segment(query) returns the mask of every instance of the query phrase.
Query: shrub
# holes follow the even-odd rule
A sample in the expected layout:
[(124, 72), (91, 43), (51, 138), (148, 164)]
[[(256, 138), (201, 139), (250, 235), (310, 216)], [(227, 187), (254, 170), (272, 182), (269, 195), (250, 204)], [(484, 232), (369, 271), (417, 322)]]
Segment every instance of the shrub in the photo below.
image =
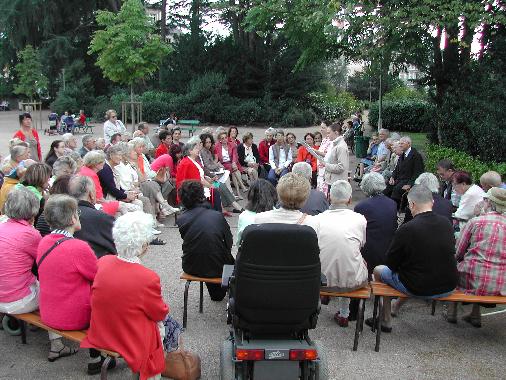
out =
[(403, 86), (395, 88), (391, 91), (385, 94), (383, 98), (384, 101), (393, 101), (410, 100), (427, 101), (428, 99), (426, 94), (422, 92), (408, 87)]
[(474, 182), (478, 183), (482, 174), (490, 170), (494, 170), (504, 176), (506, 172), (506, 163), (484, 162), (470, 155), (452, 148), (444, 147), (439, 145), (431, 144), (428, 147), (427, 152), (426, 167), (428, 171), (436, 172), (436, 166), (439, 161), (443, 159), (448, 159), (452, 161), (457, 169), (466, 171), (471, 173)]
[(317, 116), (322, 119), (336, 120), (350, 117), (356, 111), (361, 108), (361, 103), (350, 93), (343, 91), (335, 95), (323, 94), (318, 94), (316, 93), (310, 94), (310, 101), (311, 107)]
[[(387, 101), (383, 102), (382, 117), (382, 126), (391, 130), (407, 132), (420, 132), (427, 131), (429, 127), (434, 121), (435, 106), (425, 101), (417, 100), (402, 100), (398, 101)], [(370, 106), (369, 115), (369, 125), (377, 125), (379, 114), (379, 103), (377, 102)]]
[(261, 105), (258, 99), (242, 100), (231, 98), (231, 102), (223, 107), (223, 109), (217, 114), (217, 121), (221, 123), (232, 124), (249, 124), (255, 122), (264, 121), (263, 110)]

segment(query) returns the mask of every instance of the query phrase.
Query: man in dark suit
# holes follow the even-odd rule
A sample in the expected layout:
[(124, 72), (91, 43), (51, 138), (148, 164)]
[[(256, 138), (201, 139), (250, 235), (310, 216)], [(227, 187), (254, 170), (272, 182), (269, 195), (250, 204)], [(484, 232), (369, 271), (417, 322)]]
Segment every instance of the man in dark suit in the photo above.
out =
[[(402, 293), (424, 299), (433, 299), (443, 297), (452, 293), (456, 286), (458, 278), (457, 265), (455, 257), (455, 243), (453, 227), (447, 218), (436, 214), (432, 211), (433, 203), (433, 195), (430, 189), (423, 185), (415, 185), (407, 195), (409, 207), (414, 217), (412, 221), (401, 226), (396, 232), (387, 253), (386, 265), (377, 266), (374, 270), (374, 279), (389, 285)], [(385, 332), (391, 332), (391, 301), (390, 297), (385, 297), (383, 310), (381, 330)], [(373, 323), (371, 317), (364, 322), (370, 327)]]
[(400, 206), (403, 194), (408, 191), (413, 186), (416, 179), (420, 174), (424, 172), (424, 163), (422, 157), (412, 145), (410, 137), (405, 136), (400, 139), (399, 143), (403, 153), (400, 157), (387, 186), (384, 192), (384, 194), (396, 201), (397, 205)]
[(94, 185), (92, 181), (89, 177), (81, 176), (74, 176), (69, 183), (69, 194), (78, 200), (78, 208), (80, 213), (79, 217), (81, 226), (81, 230), (74, 233), (74, 237), (87, 242), (93, 250), (98, 258), (108, 254), (117, 254), (112, 235), (112, 230), (115, 218), (95, 208), (95, 202), (96, 202)]

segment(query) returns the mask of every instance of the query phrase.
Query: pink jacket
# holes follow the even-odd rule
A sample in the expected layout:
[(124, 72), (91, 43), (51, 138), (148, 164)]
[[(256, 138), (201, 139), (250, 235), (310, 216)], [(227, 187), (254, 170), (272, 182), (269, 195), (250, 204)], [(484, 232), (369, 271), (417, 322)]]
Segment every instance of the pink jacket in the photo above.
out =
[(218, 159), (219, 162), (224, 165), (224, 166), (227, 170), (231, 170), (231, 163), (235, 162), (239, 171), (242, 172), (243, 170), (238, 158), (237, 147), (234, 143), (230, 142), (227, 142), (227, 148), (229, 155), (230, 159), (230, 163), (224, 163), (223, 161), (222, 146), (221, 142), (217, 142), (215, 145), (215, 154)]
[[(39, 274), (40, 292), (39, 306), (42, 322), (53, 328), (63, 330), (78, 330), (87, 328), (90, 322), (91, 308), (90, 304), (91, 288), (97, 269), (97, 259), (93, 251), (86, 242), (75, 238), (66, 241), (53, 249), (41, 264), (38, 270)], [(65, 237), (60, 234), (49, 234), (42, 239), (37, 249), (37, 263), (41, 258), (57, 240)]]
[(35, 276), (31, 273), (32, 265), (36, 258), (38, 245), (41, 240), (41, 235), (35, 228), (26, 221), (9, 219), (7, 222), (0, 224), (0, 303), (8, 303), (20, 300), (30, 294), (30, 287), (36, 280)]

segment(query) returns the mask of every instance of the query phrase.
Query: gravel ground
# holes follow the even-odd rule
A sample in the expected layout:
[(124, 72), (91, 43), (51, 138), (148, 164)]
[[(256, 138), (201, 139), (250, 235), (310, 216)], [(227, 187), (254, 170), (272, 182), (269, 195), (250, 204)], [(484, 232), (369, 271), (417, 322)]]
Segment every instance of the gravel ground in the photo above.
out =
[[(311, 337), (320, 341), (326, 352), (331, 379), (387, 379), (502, 379), (506, 378), (504, 314), (484, 315), (482, 329), (474, 328), (461, 321), (456, 325), (450, 325), (443, 318), (440, 304), (434, 317), (430, 315), (430, 305), (422, 301), (410, 300), (401, 311), (400, 316), (394, 320), (392, 334), (382, 334), (382, 344), (380, 353), (374, 352), (375, 335), (366, 326), (360, 340), (357, 352), (352, 351), (355, 322), (347, 328), (337, 327), (332, 318), (337, 306), (335, 300), (328, 306), (323, 306), (316, 329), (310, 332)], [(0, 332), (0, 379), (90, 379), (86, 372), (87, 350), (81, 350), (77, 355), (50, 363), (46, 359), (49, 348), (47, 334), (41, 330), (28, 332), (28, 345), (22, 345), (19, 338)], [(198, 284), (192, 284), (190, 288), (188, 326), (184, 336), (185, 347), (198, 353), (202, 360), (202, 379), (217, 379), (219, 371), (219, 345), (228, 333), (225, 315), (225, 301), (213, 303), (205, 292), (203, 315), (198, 313)], [(165, 246), (152, 246), (145, 258), (146, 265), (158, 273), (162, 282), (163, 295), (170, 308), (170, 313), (177, 319), (182, 321), (184, 283), (179, 280), (181, 269), (181, 240), (177, 228), (173, 227), (173, 218), (169, 217), (165, 223), (161, 237), (169, 243)], [(0, 153), (6, 154), (7, 141), (17, 128), (17, 112), (0, 112)], [(130, 373), (124, 362), (120, 361), (117, 368), (110, 372), (109, 379), (130, 379)], [(237, 220), (237, 216), (227, 219), (235, 236)], [(251, 128), (257, 141), (263, 134), (263, 128)], [(47, 151), (51, 138), (42, 136), (43, 150)], [(359, 201), (364, 195), (354, 185), (354, 199)], [(372, 301), (366, 304), (366, 317), (372, 313)], [(294, 129), (295, 133), (299, 136), (308, 129)], [(101, 126), (95, 130), (97, 135), (101, 134)], [(469, 310), (461, 307), (459, 315)], [(485, 309), (485, 314), (498, 310)]]

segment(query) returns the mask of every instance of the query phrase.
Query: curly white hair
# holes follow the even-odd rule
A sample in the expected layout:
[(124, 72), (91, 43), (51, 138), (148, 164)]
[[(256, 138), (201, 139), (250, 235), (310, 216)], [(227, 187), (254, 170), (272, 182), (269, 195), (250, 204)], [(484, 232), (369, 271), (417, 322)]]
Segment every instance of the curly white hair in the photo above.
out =
[(141, 211), (136, 211), (134, 212), (129, 212), (121, 216), (115, 221), (112, 233), (117, 250), (118, 256), (130, 259), (138, 256), (142, 253), (144, 245), (149, 243), (153, 237), (153, 228), (154, 226), (153, 217)]

